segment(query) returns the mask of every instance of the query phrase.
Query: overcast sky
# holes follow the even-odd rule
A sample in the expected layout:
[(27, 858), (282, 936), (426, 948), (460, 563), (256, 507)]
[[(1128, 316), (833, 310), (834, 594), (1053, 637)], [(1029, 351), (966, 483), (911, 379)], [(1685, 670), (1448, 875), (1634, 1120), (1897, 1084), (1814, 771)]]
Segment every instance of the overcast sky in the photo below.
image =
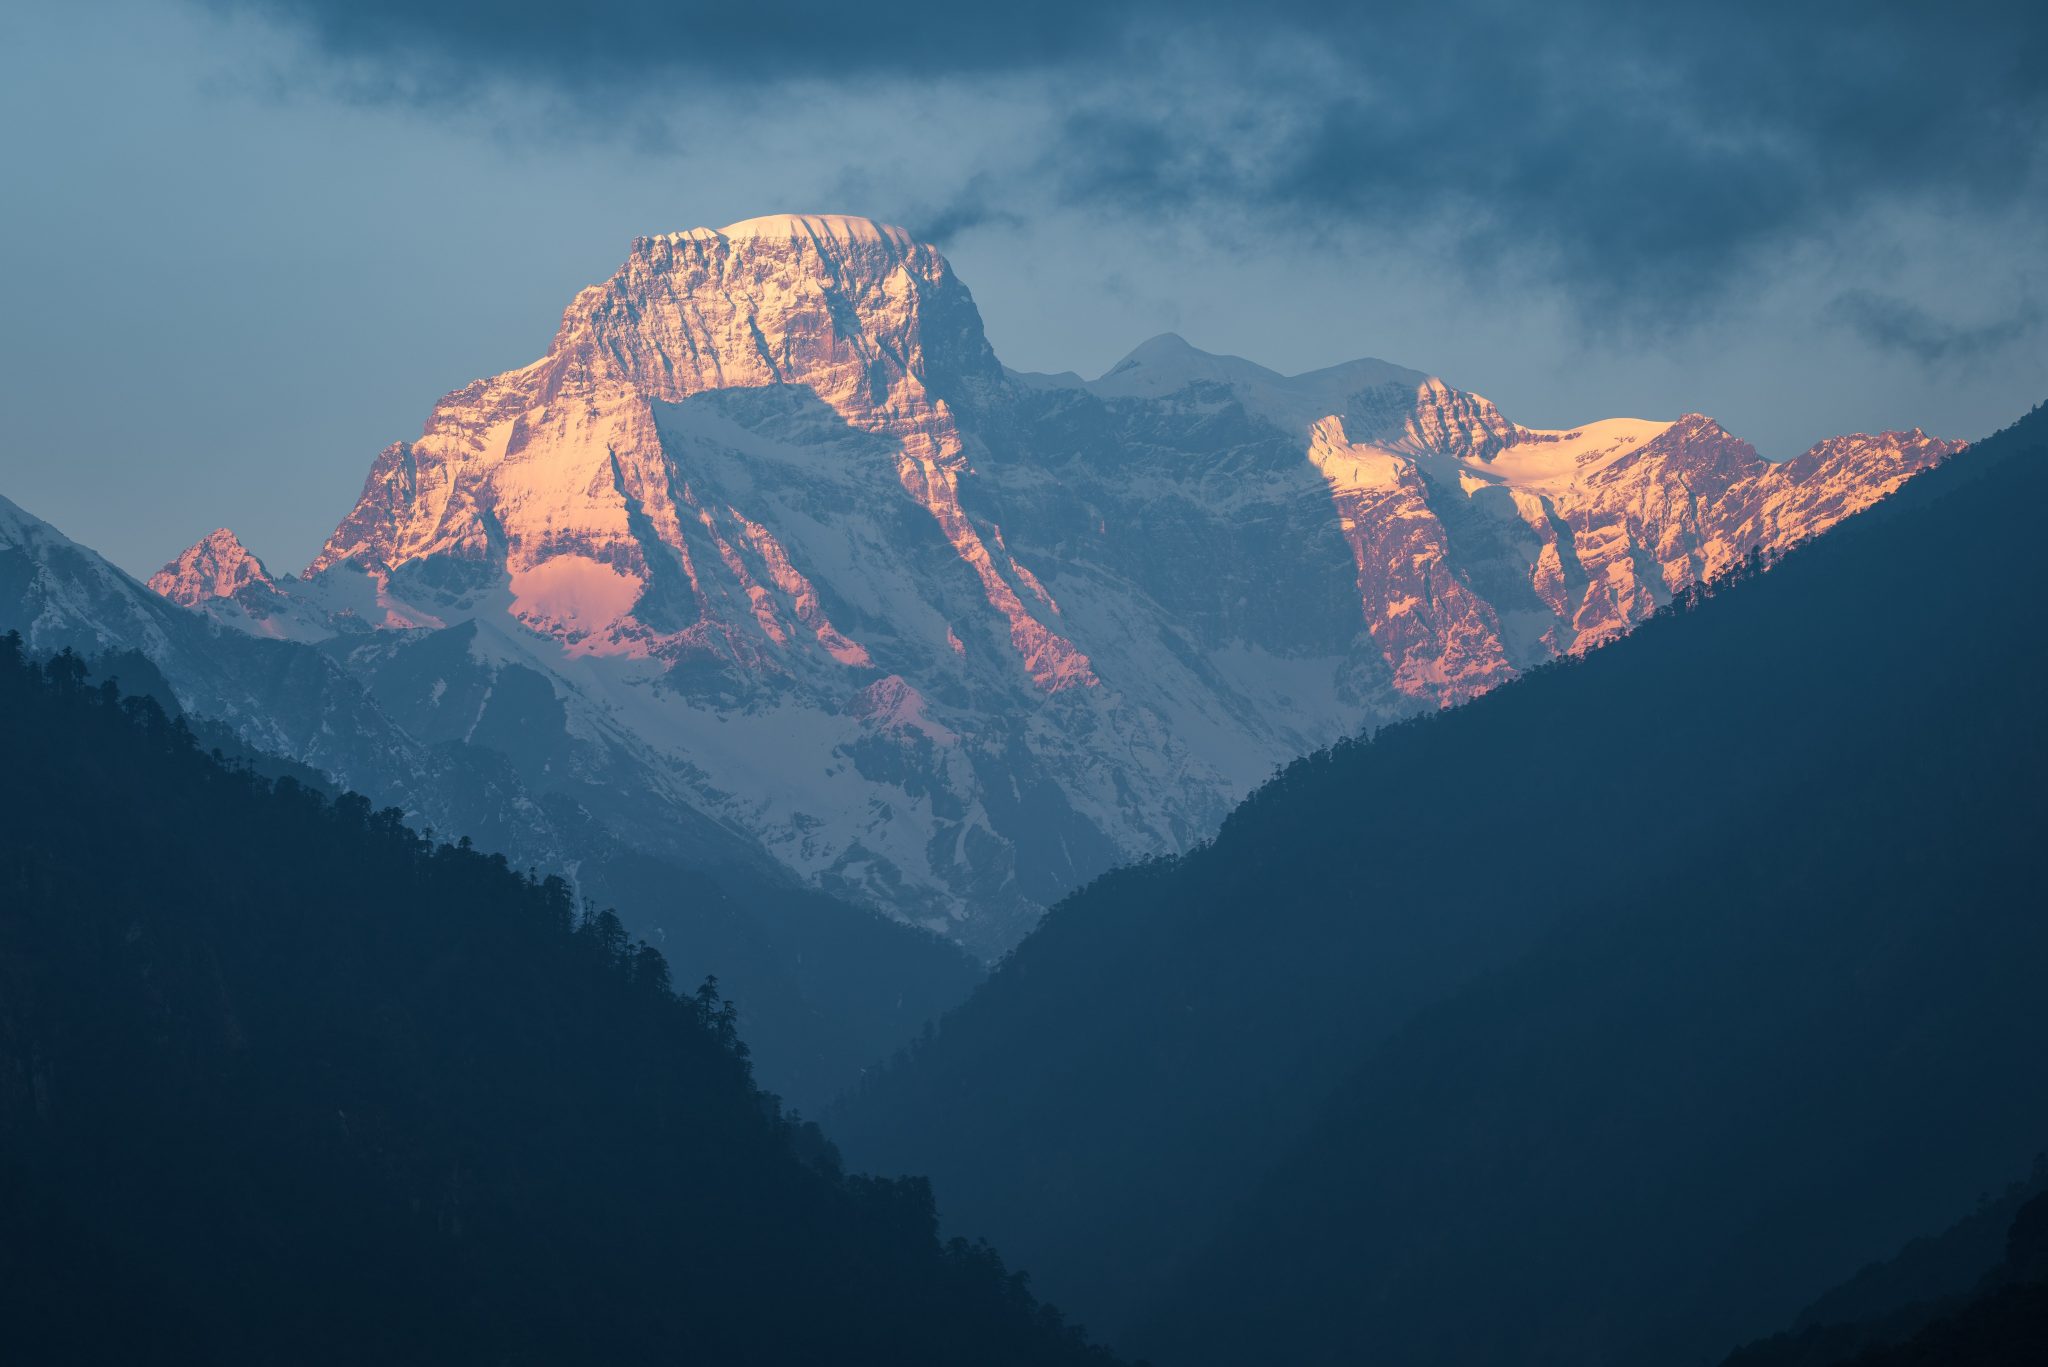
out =
[(633, 236), (784, 211), (851, 211), (902, 223), (937, 240), (976, 295), (998, 354), (1014, 368), (1098, 373), (1161, 330), (1291, 372), (1368, 354), (1440, 374), (1533, 426), (1705, 410), (1777, 457), (1833, 432), (1911, 426), (1972, 438), (2009, 422), (2048, 393), (2048, 26), (2028, 4), (1722, 3), (1693, 10), (1598, 1), (1387, 8), (1305, 1), (1107, 5), (1056, 0), (1011, 9), (911, 0), (884, 6), (443, 0), (116, 0), (103, 5), (13, 5), (0, 14), (0, 491), (139, 574), (224, 523), (278, 570), (299, 569), (350, 504), (377, 449), (413, 435), (440, 394), (538, 356), (574, 290), (611, 273)]

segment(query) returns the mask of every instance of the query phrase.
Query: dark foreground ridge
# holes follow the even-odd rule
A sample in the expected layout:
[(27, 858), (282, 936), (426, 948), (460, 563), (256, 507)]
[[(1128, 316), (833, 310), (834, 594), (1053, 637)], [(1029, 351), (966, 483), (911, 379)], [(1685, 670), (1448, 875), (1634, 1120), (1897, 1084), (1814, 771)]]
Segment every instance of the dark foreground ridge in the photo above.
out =
[(420, 839), (391, 812), (221, 763), (151, 699), (92, 684), (75, 656), (27, 661), (16, 636), (0, 643), (0, 1242), (0, 1356), (21, 1363), (1106, 1363), (984, 1248), (939, 1243), (926, 1184), (845, 1176), (824, 1137), (760, 1092), (716, 986), (676, 997), (660, 954), (630, 942), (614, 915), (577, 909), (564, 883), (518, 876), (500, 859)]
[(1730, 1355), (1721, 1367), (2036, 1367), (2048, 1354), (2048, 1155), (2041, 1155), (2029, 1179), (1992, 1198), (1939, 1234), (1915, 1239), (1891, 1259), (1869, 1265), (1803, 1311), (1793, 1329), (1753, 1343)]

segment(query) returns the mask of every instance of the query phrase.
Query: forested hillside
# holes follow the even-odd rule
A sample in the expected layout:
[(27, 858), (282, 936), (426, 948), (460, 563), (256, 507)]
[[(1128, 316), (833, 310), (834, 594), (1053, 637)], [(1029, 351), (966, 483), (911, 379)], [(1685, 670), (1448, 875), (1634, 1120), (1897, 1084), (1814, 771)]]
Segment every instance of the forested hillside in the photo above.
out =
[(352, 794), (332, 801), (288, 778), (267, 779), (209, 757), (153, 700), (89, 681), (75, 656), (39, 665), (9, 636), (0, 644), (0, 1304), (10, 1363), (1068, 1363), (1101, 1361), (985, 1249), (939, 1243), (925, 1184), (847, 1177), (824, 1138), (755, 1089), (731, 1009), (714, 987), (674, 996), (662, 957), (552, 879), (539, 883), (469, 849), (433, 845)]
[[(1895, 1349), (1921, 1338), (1925, 1330), (1975, 1310), (1981, 1301), (2000, 1299), (2007, 1288), (2048, 1280), (2048, 1154), (2037, 1156), (2031, 1176), (1994, 1196), (1987, 1195), (1974, 1210), (1939, 1233), (1916, 1238), (1890, 1258), (1869, 1264), (1806, 1307), (1790, 1329), (1753, 1342), (1729, 1355), (1721, 1367), (1833, 1367), (1856, 1360), (1860, 1354)], [(2015, 1360), (2032, 1364), (2048, 1349), (2048, 1315), (2037, 1315), (2031, 1332), (2034, 1355)], [(1975, 1361), (1949, 1360), (1948, 1367), (1982, 1367)], [(2039, 1310), (2048, 1310), (2048, 1297), (2032, 1297)]]
[(1586, 660), (1537, 672), (1474, 703), (1292, 765), (1190, 856), (1115, 873), (1071, 899), (925, 1044), (841, 1107), (832, 1126), (856, 1163), (930, 1173), (952, 1228), (989, 1234), (1051, 1294), (1128, 1346), (1178, 1364), (1246, 1361), (1619, 1364), (1709, 1362), (2022, 1167), (2048, 1131), (2048, 1084), (2037, 1042), (2048, 1035), (2048, 892), (2041, 863), (2044, 626), (2028, 512), (2048, 494), (2048, 415), (2039, 411), (1812, 546), (1698, 596)]
[[(1880, 1334), (1858, 1353), (1832, 1362), (1830, 1367), (2036, 1367), (2048, 1349), (2048, 1196), (2035, 1196), (2016, 1212), (2008, 1230), (2002, 1259), (1984, 1276), (1974, 1294), (1943, 1306), (1907, 1335)], [(1794, 1360), (1763, 1355), (1737, 1355), (1728, 1367), (1767, 1367)]]

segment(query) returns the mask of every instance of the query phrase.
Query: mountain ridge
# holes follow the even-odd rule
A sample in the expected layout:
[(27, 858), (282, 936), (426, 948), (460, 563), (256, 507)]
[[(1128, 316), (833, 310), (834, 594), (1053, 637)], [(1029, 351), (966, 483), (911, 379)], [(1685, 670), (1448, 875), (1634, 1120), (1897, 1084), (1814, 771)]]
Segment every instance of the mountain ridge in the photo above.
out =
[[(806, 884), (950, 935), (987, 960), (1002, 953), (1061, 894), (1115, 863), (1187, 847), (1278, 764), (1364, 728), (1465, 700), (1550, 658), (1611, 641), (1691, 582), (1815, 535), (1962, 446), (1915, 432), (1836, 440), (1775, 464), (1707, 419), (1613, 420), (1558, 432), (1522, 428), (1480, 396), (1384, 361), (1356, 360), (1293, 377), (1157, 336), (1096, 380), (1011, 376), (989, 347), (973, 297), (939, 252), (900, 229), (840, 215), (774, 215), (729, 226), (640, 237), (611, 279), (577, 293), (542, 359), (446, 395), (417, 438), (388, 446), (306, 576), (284, 585), (307, 632), (430, 632), (481, 618), (499, 622), (569, 710), (571, 732), (611, 735), (669, 803), (744, 831)], [(207, 607), (247, 631), (229, 598)]]

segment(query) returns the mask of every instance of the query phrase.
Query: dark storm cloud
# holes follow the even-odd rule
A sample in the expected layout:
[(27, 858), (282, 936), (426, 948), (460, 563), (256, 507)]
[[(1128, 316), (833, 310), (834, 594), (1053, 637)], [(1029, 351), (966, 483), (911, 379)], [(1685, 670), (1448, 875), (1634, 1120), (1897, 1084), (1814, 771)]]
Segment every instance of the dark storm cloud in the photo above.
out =
[(497, 77), (547, 80), (608, 101), (620, 94), (616, 84), (679, 74), (719, 83), (928, 70), (1002, 70), (1063, 59), (1088, 50), (1120, 23), (1101, 7), (1075, 4), (985, 6), (948, 0), (895, 0), (882, 6), (796, 0), (757, 5), (720, 0), (251, 0), (201, 0), (217, 9), (256, 12), (294, 25), (334, 57), (391, 63), (403, 80), (461, 83)]
[(2019, 301), (2002, 317), (1965, 326), (1939, 318), (1911, 300), (1866, 290), (1851, 290), (1839, 295), (1827, 308), (1828, 321), (1847, 327), (1877, 348), (1903, 352), (1927, 363), (1967, 362), (2032, 337), (2039, 331), (2043, 320), (2041, 305), (2031, 300)]
[[(1258, 5), (1049, 3), (995, 6), (920, 0), (874, 7), (805, 1), (767, 6), (603, 0), (587, 5), (469, 0), (216, 0), (286, 20), (327, 55), (419, 98), (481, 82), (537, 83), (587, 106), (615, 109), (643, 94), (675, 105), (786, 79), (903, 82), (1030, 77), (1046, 87), (1049, 135), (1033, 155), (993, 152), (980, 176), (926, 218), (951, 231), (1055, 203), (1194, 216), (1223, 230), (1407, 238), (1437, 245), (1472, 274), (1531, 277), (1565, 289), (1588, 318), (1610, 313), (1626, 323), (1682, 321), (1801, 248), (1846, 252), (1866, 247), (1886, 213), (1921, 210), (2011, 218), (2039, 249), (2048, 117), (2048, 6), (1965, 0), (1950, 4), (1733, 2), (1679, 6), (1597, 3), (1366, 6), (1283, 0)], [(962, 127), (961, 137), (1001, 143), (990, 128)], [(1862, 322), (1857, 330), (1880, 340), (1901, 330)]]

